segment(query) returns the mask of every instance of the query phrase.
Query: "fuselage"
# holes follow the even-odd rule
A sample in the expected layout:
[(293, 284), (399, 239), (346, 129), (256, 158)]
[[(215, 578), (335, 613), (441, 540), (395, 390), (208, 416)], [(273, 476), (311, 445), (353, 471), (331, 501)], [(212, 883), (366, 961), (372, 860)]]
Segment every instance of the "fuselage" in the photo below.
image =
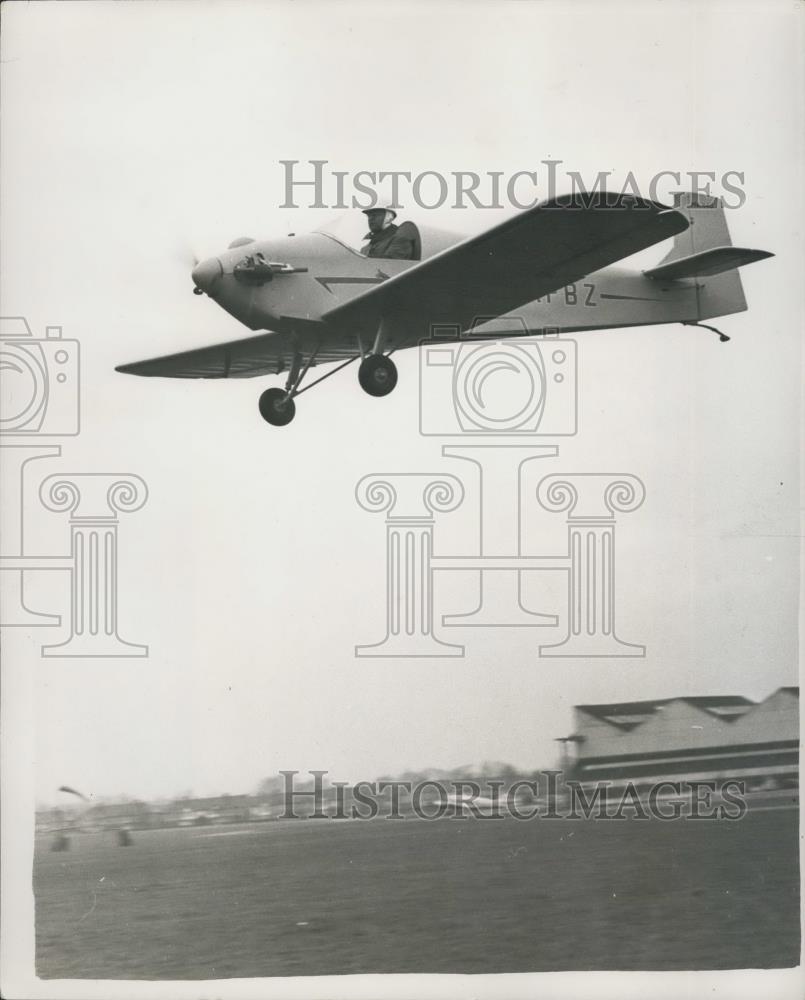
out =
[[(243, 243), (199, 265), (194, 272), (195, 283), (224, 309), (250, 329), (305, 334), (329, 325), (325, 314), (375, 285), (402, 271), (418, 265), (417, 261), (368, 258), (325, 232), (316, 232), (306, 235)], [(571, 332), (617, 327), (695, 321), (698, 317), (696, 280), (659, 282), (643, 275), (641, 271), (617, 265), (604, 268), (487, 323), (479, 323), (471, 332), (480, 339), (532, 335), (547, 332)], [(461, 242), (462, 236), (421, 228), (423, 260)], [(422, 330), (412, 328), (407, 342), (396, 346), (413, 346), (421, 340)], [(259, 265), (249, 270), (248, 260)]]

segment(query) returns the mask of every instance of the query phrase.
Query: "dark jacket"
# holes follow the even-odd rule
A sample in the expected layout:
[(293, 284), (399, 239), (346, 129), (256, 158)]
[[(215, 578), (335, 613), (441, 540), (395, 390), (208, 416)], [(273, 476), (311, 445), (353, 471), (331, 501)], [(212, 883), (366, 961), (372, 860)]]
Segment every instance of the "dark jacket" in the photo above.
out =
[(393, 223), (376, 233), (368, 233), (365, 238), (370, 242), (360, 250), (363, 255), (373, 258), (419, 260), (421, 256), (421, 248), (418, 230), (413, 223), (407, 222), (399, 226)]

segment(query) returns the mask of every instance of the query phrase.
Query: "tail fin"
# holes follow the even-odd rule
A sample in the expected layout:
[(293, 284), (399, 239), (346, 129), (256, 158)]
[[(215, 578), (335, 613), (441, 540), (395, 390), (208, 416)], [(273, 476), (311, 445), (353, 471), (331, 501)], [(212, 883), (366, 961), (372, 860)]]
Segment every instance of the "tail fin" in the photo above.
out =
[(677, 192), (674, 198), (674, 207), (689, 219), (689, 228), (674, 238), (674, 244), (668, 255), (655, 267), (646, 271), (646, 276), (663, 281), (669, 281), (685, 278), (697, 278), (698, 320), (745, 311), (747, 306), (737, 267), (772, 256), (770, 252), (733, 247), (728, 229), (722, 200), (699, 193)]

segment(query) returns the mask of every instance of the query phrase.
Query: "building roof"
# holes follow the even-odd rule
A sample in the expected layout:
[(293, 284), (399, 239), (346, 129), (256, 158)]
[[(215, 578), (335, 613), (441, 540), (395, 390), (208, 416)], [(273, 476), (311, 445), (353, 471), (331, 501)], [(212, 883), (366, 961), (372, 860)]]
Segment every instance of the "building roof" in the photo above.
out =
[[(577, 705), (576, 709), (625, 731), (629, 731), (651, 716), (655, 714), (657, 710), (673, 699), (656, 700), (625, 703), (618, 703), (598, 705)], [(624, 717), (634, 717), (629, 721), (624, 721)]]
[[(757, 704), (744, 696), (728, 695), (712, 695), (670, 698), (595, 705), (576, 705), (576, 709), (601, 720), (622, 731), (629, 732), (645, 722), (665, 706), (673, 702), (683, 702), (704, 710), (727, 722), (734, 722)], [(799, 687), (783, 687), (776, 690), (799, 696)]]
[(742, 696), (694, 696), (681, 699), (685, 702), (707, 708), (713, 708), (743, 705), (748, 707), (756, 703)]

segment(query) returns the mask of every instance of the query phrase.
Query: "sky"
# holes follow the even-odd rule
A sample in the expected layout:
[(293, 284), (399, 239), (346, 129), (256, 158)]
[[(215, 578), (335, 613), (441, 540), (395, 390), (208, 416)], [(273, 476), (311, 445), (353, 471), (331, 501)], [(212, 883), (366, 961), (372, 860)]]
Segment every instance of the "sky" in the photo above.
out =
[[(556, 739), (572, 732), (574, 704), (705, 694), (738, 694), (757, 700), (797, 680), (803, 239), (801, 22), (788, 4), (678, 5), (583, 4), (160, 3), (6, 4), (2, 43), (2, 314), (26, 316), (37, 338), (53, 323), (81, 344), (81, 434), (62, 440), (61, 458), (40, 460), (41, 472), (130, 472), (148, 483), (148, 503), (119, 521), (119, 625), (122, 638), (150, 646), (143, 659), (42, 659), (40, 649), (59, 630), (5, 629), (4, 712), (23, 786), (40, 803), (57, 801), (62, 783), (95, 797), (249, 792), (278, 769), (326, 769), (339, 781), (494, 759), (531, 769), (556, 763)], [(114, 365), (243, 336), (245, 330), (207, 298), (191, 295), (191, 261), (245, 235), (262, 238), (311, 230), (333, 215), (333, 210), (283, 209), (282, 160), (316, 158), (339, 170), (538, 171), (547, 158), (592, 177), (601, 169), (647, 181), (659, 170), (743, 172), (746, 202), (728, 215), (734, 244), (772, 250), (776, 256), (742, 272), (749, 311), (720, 321), (732, 342), (687, 327), (644, 328), (578, 335), (580, 429), (554, 459), (535, 461), (534, 482), (548, 472), (629, 472), (646, 484), (647, 502), (618, 522), (618, 632), (648, 648), (645, 659), (540, 659), (534, 629), (452, 629), (446, 638), (466, 646), (463, 659), (357, 659), (353, 646), (383, 639), (385, 612), (384, 519), (357, 506), (355, 484), (370, 472), (451, 472), (465, 480), (466, 504), (435, 522), (435, 546), (443, 555), (465, 550), (475, 522), (478, 485), (468, 464), (442, 457), (440, 440), (419, 435), (417, 352), (397, 356), (400, 386), (385, 400), (363, 395), (351, 367), (300, 399), (294, 424), (277, 430), (259, 420), (256, 398), (271, 380), (173, 381), (122, 376)], [(40, 507), (34, 475), (23, 504), (30, 552), (68, 551), (67, 520)], [(500, 212), (405, 207), (415, 221), (470, 234), (500, 221)], [(532, 506), (525, 512), (532, 554), (558, 554), (566, 544), (564, 518)], [(471, 609), (474, 583), (443, 572), (436, 579), (437, 614)], [(38, 611), (68, 612), (64, 575), (44, 572), (30, 582)], [(562, 614), (561, 587), (533, 578), (527, 592), (534, 608)]]

